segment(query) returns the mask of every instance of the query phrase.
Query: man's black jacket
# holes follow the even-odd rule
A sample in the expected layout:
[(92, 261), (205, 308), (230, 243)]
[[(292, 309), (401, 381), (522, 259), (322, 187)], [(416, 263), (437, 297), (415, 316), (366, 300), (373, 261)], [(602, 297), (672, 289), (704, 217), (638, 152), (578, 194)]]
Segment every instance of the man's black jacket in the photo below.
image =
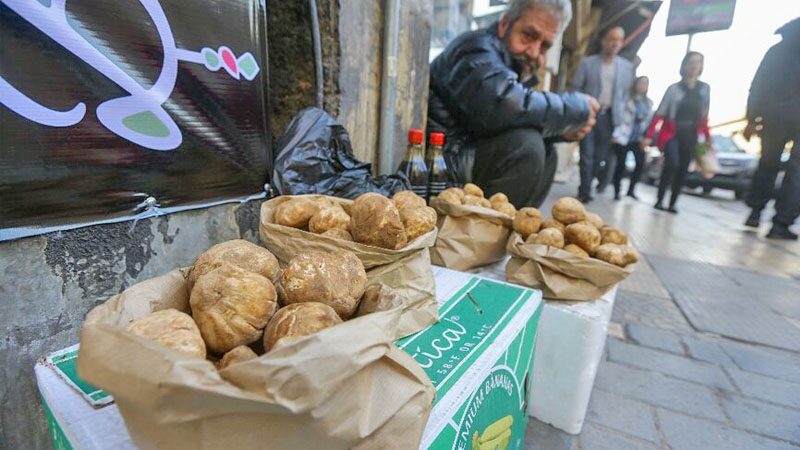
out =
[(530, 83), (521, 83), (519, 75), (512, 67), (512, 59), (503, 41), (496, 35), (497, 25), (493, 25), (486, 29), (464, 33), (451, 42), (443, 52), (430, 64), (430, 87), (428, 113), (428, 130), (444, 132), (450, 138), (465, 140), (489, 137), (509, 129), (527, 127), (538, 129), (545, 138), (557, 136), (569, 128), (583, 125), (589, 116), (588, 104), (583, 97), (575, 93), (553, 93), (534, 90)]
[[(768, 50), (758, 68), (750, 87), (747, 108), (748, 119), (752, 121), (758, 116), (766, 116), (773, 119), (792, 120), (795, 124), (800, 123), (800, 38), (795, 36), (792, 40), (786, 38)], [(800, 33), (800, 30), (794, 32)]]

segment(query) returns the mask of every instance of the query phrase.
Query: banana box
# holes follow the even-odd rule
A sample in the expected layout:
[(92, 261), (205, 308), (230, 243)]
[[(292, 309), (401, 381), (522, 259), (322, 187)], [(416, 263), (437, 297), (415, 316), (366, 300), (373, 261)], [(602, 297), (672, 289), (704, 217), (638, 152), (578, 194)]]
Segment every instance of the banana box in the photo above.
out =
[(440, 322), (418, 333), (397, 341), (397, 345), (410, 354), (423, 367), (436, 389), (436, 398), (419, 449), (442, 450), (523, 450), (527, 416), (527, 400), (538, 322), (542, 309), (542, 297), (539, 291), (434, 266)]

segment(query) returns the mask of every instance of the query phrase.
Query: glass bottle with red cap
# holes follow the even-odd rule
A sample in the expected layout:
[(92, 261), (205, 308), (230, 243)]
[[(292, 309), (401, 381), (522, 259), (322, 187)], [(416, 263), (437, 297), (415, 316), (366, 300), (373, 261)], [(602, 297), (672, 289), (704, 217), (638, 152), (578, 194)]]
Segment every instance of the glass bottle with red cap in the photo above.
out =
[(423, 146), (424, 140), (424, 131), (417, 129), (410, 129), (408, 135), (408, 145), (407, 150), (398, 170), (406, 175), (410, 182), (412, 191), (424, 198), (427, 198), (428, 184), (428, 170), (425, 161), (425, 155)]
[(438, 196), (441, 192), (447, 188), (447, 169), (445, 160), (443, 156), (443, 147), (445, 140), (445, 134), (437, 132), (431, 132), (429, 138), (429, 144), (426, 161), (426, 165), (429, 171), (428, 192), (429, 200)]

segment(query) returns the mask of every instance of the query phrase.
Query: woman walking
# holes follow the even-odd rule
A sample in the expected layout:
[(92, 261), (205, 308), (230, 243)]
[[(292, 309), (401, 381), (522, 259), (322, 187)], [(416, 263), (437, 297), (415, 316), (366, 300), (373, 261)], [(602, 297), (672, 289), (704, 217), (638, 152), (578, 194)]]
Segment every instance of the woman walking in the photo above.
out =
[(663, 151), (664, 165), (659, 184), (657, 200), (655, 208), (659, 210), (665, 210), (663, 203), (667, 188), (671, 185), (671, 195), (669, 205), (666, 211), (677, 214), (676, 202), (684, 184), (690, 162), (694, 157), (699, 134), (704, 135), (708, 143), (712, 144), (708, 124), (708, 115), (710, 99), (710, 86), (698, 79), (703, 69), (703, 54), (691, 51), (684, 56), (680, 69), (681, 81), (670, 86), (667, 90), (646, 132), (646, 138), (642, 140), (642, 148), (649, 146), (659, 124), (661, 125), (656, 141), (657, 147)]
[(641, 76), (635, 79), (630, 97), (626, 105), (622, 123), (614, 129), (612, 140), (617, 162), (613, 180), (615, 192), (614, 199), (620, 200), (621, 182), (626, 170), (625, 162), (628, 152), (632, 152), (635, 158), (635, 168), (632, 174), (626, 195), (631, 198), (638, 199), (635, 193), (635, 187), (642, 174), (645, 158), (645, 151), (640, 142), (652, 117), (653, 101), (647, 95), (650, 80), (645, 76)]

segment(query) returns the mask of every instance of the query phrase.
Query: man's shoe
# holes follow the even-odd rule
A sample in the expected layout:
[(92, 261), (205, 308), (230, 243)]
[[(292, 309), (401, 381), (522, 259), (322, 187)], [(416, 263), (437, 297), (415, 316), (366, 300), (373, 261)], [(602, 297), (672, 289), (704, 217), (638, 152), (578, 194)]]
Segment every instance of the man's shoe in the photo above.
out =
[(673, 214), (677, 214), (678, 212), (678, 210), (674, 207), (676, 206), (669, 206), (671, 207), (667, 208), (667, 211)]
[(621, 200), (620, 199), (620, 195), (619, 192), (615, 192), (614, 196), (614, 200), (617, 201)]
[(657, 202), (654, 206), (655, 209), (657, 210), (664, 211), (666, 210), (660, 202)]
[(768, 239), (789, 240), (798, 240), (798, 234), (791, 232), (788, 227), (782, 224), (774, 223), (770, 231), (766, 236)]
[(583, 195), (579, 194), (578, 196), (578, 200), (582, 203), (586, 204), (589, 203), (595, 199), (589, 195)]
[(639, 200), (639, 199), (635, 194), (635, 193), (629, 191), (626, 195), (626, 196), (634, 199), (635, 200)]
[(760, 212), (754, 211), (753, 210), (747, 219), (744, 225), (748, 227), (754, 228), (758, 228), (760, 224)]

